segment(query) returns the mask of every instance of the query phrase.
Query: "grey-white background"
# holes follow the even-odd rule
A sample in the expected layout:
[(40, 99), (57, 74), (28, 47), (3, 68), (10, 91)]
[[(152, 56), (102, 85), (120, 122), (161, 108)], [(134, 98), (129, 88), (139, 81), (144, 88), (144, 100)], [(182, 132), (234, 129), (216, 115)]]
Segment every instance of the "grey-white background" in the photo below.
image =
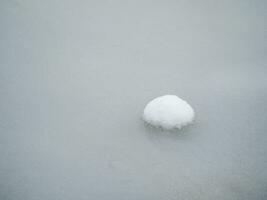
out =
[[(151, 1), (145, 0), (120, 1), (86, 0), (0, 0), (0, 180), (0, 200), (7, 200), (183, 200), (267, 200), (267, 86), (266, 31), (267, 3), (263, 0), (214, 1), (172, 0)], [(175, 94), (187, 100), (196, 109), (197, 119), (194, 125), (180, 131), (166, 133), (145, 126), (140, 118), (145, 104), (153, 98), (165, 94)]]

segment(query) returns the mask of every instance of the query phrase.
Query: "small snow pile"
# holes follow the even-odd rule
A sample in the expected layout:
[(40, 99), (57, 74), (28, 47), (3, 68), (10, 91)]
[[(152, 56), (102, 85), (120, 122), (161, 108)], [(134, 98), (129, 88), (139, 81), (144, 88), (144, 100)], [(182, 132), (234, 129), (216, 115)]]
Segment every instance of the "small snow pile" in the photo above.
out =
[(164, 129), (182, 128), (182, 127), (187, 125), (193, 122), (195, 114), (193, 108), (185, 101), (178, 97), (174, 95), (166, 95), (164, 96), (158, 97), (149, 102), (146, 106), (144, 110), (143, 117), (144, 121), (154, 126), (163, 128)]

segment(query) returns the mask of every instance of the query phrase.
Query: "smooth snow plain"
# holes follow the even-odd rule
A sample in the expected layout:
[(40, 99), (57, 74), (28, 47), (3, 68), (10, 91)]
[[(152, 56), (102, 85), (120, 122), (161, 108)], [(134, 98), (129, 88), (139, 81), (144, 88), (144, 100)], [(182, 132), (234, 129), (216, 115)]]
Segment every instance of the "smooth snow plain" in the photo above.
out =
[[(210, 0), (195, 1), (191, 0), (113, 0), (44, 0), (0, 0), (0, 196), (0, 200), (185, 200), (267, 200), (267, 194), (267, 103), (266, 11), (267, 1), (259, 0), (214, 1)], [(148, 101), (162, 94), (176, 94), (190, 103), (196, 112), (196, 119), (193, 125), (165, 134), (159, 129), (145, 126), (141, 116)]]
[(149, 124), (150, 124), (156, 127), (160, 127), (164, 129), (169, 130), (176, 128), (181, 129), (182, 127), (187, 125), (193, 123), (193, 122), (195, 115), (193, 108), (184, 100), (175, 95), (165, 95), (156, 98), (150, 101), (146, 106), (143, 113), (143, 120)]

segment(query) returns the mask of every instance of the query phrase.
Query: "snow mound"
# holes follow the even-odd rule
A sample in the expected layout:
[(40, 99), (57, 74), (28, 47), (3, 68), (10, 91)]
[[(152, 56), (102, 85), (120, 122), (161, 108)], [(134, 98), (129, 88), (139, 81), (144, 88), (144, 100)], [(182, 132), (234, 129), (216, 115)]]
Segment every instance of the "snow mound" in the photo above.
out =
[(143, 120), (148, 123), (154, 126), (169, 130), (175, 128), (181, 129), (182, 127), (187, 125), (193, 122), (195, 115), (193, 108), (185, 101), (182, 99), (174, 95), (165, 95), (156, 98), (149, 102), (146, 106), (144, 110), (143, 116)]

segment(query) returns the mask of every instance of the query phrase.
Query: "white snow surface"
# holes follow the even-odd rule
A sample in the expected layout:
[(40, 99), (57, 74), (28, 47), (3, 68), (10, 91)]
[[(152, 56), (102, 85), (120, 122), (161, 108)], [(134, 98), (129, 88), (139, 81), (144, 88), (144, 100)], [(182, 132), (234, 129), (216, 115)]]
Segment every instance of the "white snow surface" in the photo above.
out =
[(167, 129), (167, 130), (176, 128), (181, 129), (182, 127), (187, 125), (193, 122), (195, 115), (193, 108), (184, 100), (175, 95), (165, 95), (156, 98), (149, 102), (146, 106), (144, 110), (143, 117), (144, 121), (154, 126), (164, 128), (162, 129)]
[[(127, 0), (71, 0), (0, 0), (0, 151), (0, 200), (169, 200), (267, 200), (267, 74), (266, 37), (267, 1), (261, 0), (214, 1), (210, 0), (197, 1), (191, 0), (174, 1)], [(148, 102), (154, 98), (166, 94), (174, 94), (184, 99), (191, 104), (195, 111), (194, 125), (172, 133), (159, 129), (145, 128), (142, 118), (144, 108)]]

